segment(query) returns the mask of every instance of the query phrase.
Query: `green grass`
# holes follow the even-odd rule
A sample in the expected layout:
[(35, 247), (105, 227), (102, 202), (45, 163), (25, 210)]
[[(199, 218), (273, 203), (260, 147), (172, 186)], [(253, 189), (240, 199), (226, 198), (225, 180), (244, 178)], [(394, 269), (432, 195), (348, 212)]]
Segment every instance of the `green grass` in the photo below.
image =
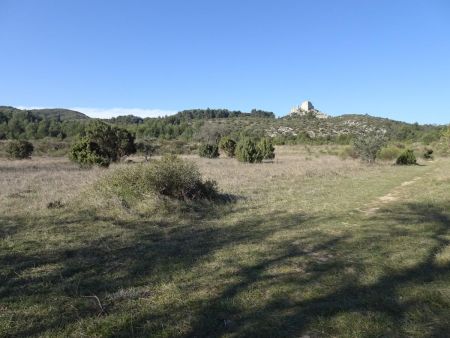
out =
[[(401, 167), (382, 165), (369, 167), (333, 159), (327, 168), (315, 159), (306, 162), (302, 156), (280, 156), (276, 163), (259, 165), (237, 164), (231, 160), (197, 160), (206, 176), (214, 176), (219, 170), (225, 174), (217, 179), (224, 192), (238, 196), (235, 202), (218, 205), (206, 204), (184, 207), (178, 203), (155, 207), (155, 201), (146, 201), (127, 209), (121, 209), (111, 201), (104, 201), (94, 192), (82, 189), (69, 198), (62, 197), (65, 207), (61, 209), (43, 209), (36, 200), (45, 193), (27, 170), (14, 174), (31, 185), (16, 196), (13, 188), (0, 198), (0, 336), (115, 337), (145, 336), (160, 337), (241, 337), (245, 336), (282, 337), (447, 337), (450, 330), (450, 213), (449, 206), (450, 160), (442, 159), (423, 166)], [(236, 172), (237, 165), (242, 176), (233, 181), (230, 176)], [(378, 198), (388, 194), (396, 197), (387, 202)], [(87, 171), (76, 174), (90, 176), (98, 173)], [(1, 188), (13, 182), (4, 178)], [(67, 177), (75, 174), (66, 167)], [(8, 173), (2, 162), (0, 172)]]

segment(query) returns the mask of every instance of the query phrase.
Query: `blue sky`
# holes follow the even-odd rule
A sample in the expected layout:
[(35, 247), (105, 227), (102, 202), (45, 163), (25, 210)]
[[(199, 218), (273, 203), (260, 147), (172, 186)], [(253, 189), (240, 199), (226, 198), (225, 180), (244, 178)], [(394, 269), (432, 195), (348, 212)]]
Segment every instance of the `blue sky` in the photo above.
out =
[(96, 116), (131, 112), (140, 115), (158, 115), (191, 108), (226, 108), (246, 111), (256, 108), (272, 111), (281, 116), (303, 100), (310, 99), (317, 108), (332, 115), (348, 113), (366, 113), (405, 121), (425, 123), (450, 123), (450, 1), (386, 1), (382, 0), (298, 1), (233, 1), (179, 1), (11, 0), (0, 0), (0, 104), (25, 107), (75, 107)]

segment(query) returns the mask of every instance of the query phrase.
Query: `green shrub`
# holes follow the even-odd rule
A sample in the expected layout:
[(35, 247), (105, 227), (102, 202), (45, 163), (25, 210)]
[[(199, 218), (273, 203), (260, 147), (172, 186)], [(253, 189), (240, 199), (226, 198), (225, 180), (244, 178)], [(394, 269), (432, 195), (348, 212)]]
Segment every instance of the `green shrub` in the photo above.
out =
[(262, 158), (262, 154), (254, 141), (249, 138), (243, 138), (237, 143), (236, 148), (235, 155), (238, 160), (242, 162), (250, 162), (248, 163), (262, 162), (263, 156)]
[(136, 150), (140, 152), (145, 155), (145, 160), (148, 161), (148, 158), (153, 155), (157, 148), (154, 141), (153, 141), (149, 139), (143, 139), (136, 143)]
[(374, 162), (380, 149), (384, 146), (385, 142), (386, 142), (384, 137), (382, 134), (373, 132), (374, 133), (368, 133), (361, 135), (354, 139), (353, 144), (355, 151), (361, 159), (370, 163)]
[(380, 150), (377, 155), (377, 159), (378, 158), (382, 160), (387, 160), (391, 161), (397, 159), (400, 154), (402, 151), (398, 147), (392, 146), (388, 146), (381, 149)]
[(134, 142), (134, 137), (131, 133), (124, 129), (113, 127), (105, 123), (99, 121), (95, 121), (86, 127), (85, 135), (74, 142), (69, 153), (69, 158), (83, 166), (93, 166), (91, 165), (108, 166), (112, 162), (118, 161), (122, 157), (134, 153), (136, 150)]
[(222, 137), (219, 143), (219, 148), (223, 151), (225, 152), (228, 157), (235, 157), (236, 143), (234, 140), (227, 136), (224, 137)]
[(433, 153), (434, 153), (433, 149), (429, 148), (425, 148), (423, 155), (423, 158), (427, 160), (432, 160), (433, 158)]
[(399, 165), (412, 165), (417, 164), (417, 161), (413, 150), (407, 149), (409, 150), (404, 151), (397, 159), (396, 164)]
[(257, 147), (260, 154), (260, 157), (262, 157), (262, 159), (274, 159), (275, 157), (275, 150), (271, 139), (267, 138), (263, 138), (258, 144)]
[(7, 152), (9, 157), (11, 158), (18, 159), (23, 159), (30, 158), (32, 153), (34, 149), (33, 144), (27, 141), (23, 140), (15, 140), (8, 142), (6, 152)]
[(214, 144), (201, 144), (199, 148), (199, 156), (202, 157), (211, 158), (215, 158), (219, 157), (219, 155), (218, 146)]
[(83, 167), (87, 167), (95, 165), (106, 167), (110, 164), (111, 160), (108, 156), (101, 152), (98, 145), (94, 142), (91, 142), (88, 137), (83, 137), (74, 142), (69, 152), (69, 158), (73, 161), (79, 164)]
[(206, 199), (211, 200), (219, 196), (216, 182), (211, 180), (204, 181), (195, 163), (179, 158), (174, 155), (168, 155), (159, 160), (155, 160), (149, 163), (129, 166), (117, 169), (103, 180), (100, 185), (102, 189), (112, 192), (128, 205), (150, 193), (181, 200), (195, 200)]
[(204, 182), (198, 169), (194, 163), (189, 161), (183, 160), (173, 155), (164, 157), (159, 161), (155, 162), (145, 178), (152, 190), (162, 195), (186, 200), (191, 199), (212, 198), (216, 191), (216, 183), (212, 181), (208, 181)]
[(114, 134), (110, 141), (115, 141), (115, 146), (113, 150), (111, 159), (114, 161), (120, 160), (121, 157), (136, 153), (136, 147), (134, 142), (135, 138), (133, 134), (132, 134), (127, 130), (116, 127), (112, 127)]

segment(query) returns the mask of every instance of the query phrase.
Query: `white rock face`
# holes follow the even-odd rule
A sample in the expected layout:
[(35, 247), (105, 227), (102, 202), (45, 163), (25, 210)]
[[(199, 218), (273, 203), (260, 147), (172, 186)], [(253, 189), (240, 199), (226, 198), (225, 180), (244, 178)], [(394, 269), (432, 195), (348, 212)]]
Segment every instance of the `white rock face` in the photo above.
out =
[(304, 101), (299, 106), (291, 108), (290, 115), (295, 115), (302, 116), (311, 115), (317, 118), (324, 119), (329, 117), (329, 116), (322, 112), (321, 112), (314, 108), (313, 104), (309, 101)]
[(306, 112), (310, 112), (308, 111), (314, 110), (314, 108), (313, 104), (309, 101), (304, 101), (300, 106), (300, 110)]

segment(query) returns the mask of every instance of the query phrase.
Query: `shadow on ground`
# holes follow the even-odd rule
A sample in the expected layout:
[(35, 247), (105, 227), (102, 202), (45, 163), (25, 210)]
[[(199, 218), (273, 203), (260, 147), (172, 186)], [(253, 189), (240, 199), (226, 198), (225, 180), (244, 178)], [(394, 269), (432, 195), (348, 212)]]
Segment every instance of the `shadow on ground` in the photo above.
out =
[[(450, 332), (449, 309), (450, 305), (443, 295), (438, 292), (425, 293), (414, 300), (402, 301), (397, 292), (401, 287), (425, 286), (439, 280), (448, 281), (450, 276), (450, 264), (436, 266), (435, 261), (436, 254), (450, 244), (448, 237), (450, 222), (449, 216), (443, 212), (444, 208), (418, 204), (392, 205), (389, 210), (382, 210), (373, 221), (412, 227), (429, 223), (429, 234), (427, 238), (433, 240), (434, 244), (423, 259), (417, 264), (409, 268), (396, 271), (390, 271), (376, 282), (368, 285), (358, 285), (355, 278), (346, 285), (337, 285), (332, 292), (302, 301), (296, 301), (291, 298), (292, 292), (277, 297), (253, 313), (224, 313), (216, 310), (224, 300), (231, 298), (243, 290), (248, 289), (262, 278), (261, 273), (280, 260), (290, 258), (294, 255), (304, 255), (304, 252), (292, 250), (287, 246), (285, 254), (273, 259), (267, 260), (241, 271), (242, 282), (228, 288), (197, 316), (198, 320), (187, 336), (219, 336), (228, 332), (240, 336), (260, 336), (275, 337), (298, 336), (307, 333), (311, 336), (321, 336), (321, 332), (308, 332), (310, 323), (320, 321), (326, 321), (338, 315), (359, 313), (363, 314), (374, 313), (383, 318), (387, 326), (374, 331), (375, 335), (411, 336), (411, 332), (405, 332), (403, 326), (412, 318), (407, 318), (407, 313), (422, 310), (431, 317), (423, 319), (440, 323), (427, 332), (428, 337), (445, 337)], [(349, 262), (338, 259), (331, 262), (307, 278), (280, 277), (276, 283), (293, 284), (300, 290), (308, 286), (312, 280), (319, 280), (321, 275), (332, 273), (349, 266)], [(343, 238), (325, 241), (313, 250), (339, 246)], [(323, 335), (336, 334), (336, 328), (323, 327)], [(366, 243), (358, 243), (358, 245), (370, 244), (371, 237), (369, 229)], [(236, 322), (227, 326), (227, 318), (232, 318)], [(379, 239), (379, 231), (374, 230), (375, 236)], [(392, 226), (392, 233), (399, 230)], [(384, 235), (391, 236), (389, 229)]]
[[(403, 299), (398, 292), (403, 288), (425, 288), (435, 282), (449, 280), (449, 264), (437, 265), (435, 261), (436, 254), (449, 244), (448, 235), (450, 220), (444, 205), (398, 204), (378, 212), (370, 221), (384, 226), (364, 229), (364, 236), (354, 238), (352, 234), (338, 235), (313, 231), (274, 241), (270, 251), (266, 252), (253, 263), (239, 267), (218, 293), (208, 294), (200, 300), (194, 300), (188, 305), (175, 304), (157, 313), (138, 312), (132, 323), (120, 324), (105, 336), (141, 336), (162, 335), (164, 331), (156, 323), (172, 323), (181, 315), (190, 318), (188, 326), (177, 335), (189, 337), (214, 337), (228, 334), (233, 336), (284, 337), (342, 335), (355, 337), (365, 332), (368, 336), (411, 336), (410, 325), (411, 320), (432, 322), (426, 336), (443, 337), (450, 331), (448, 318), (449, 304), (438, 291), (418, 292), (416, 296)], [(187, 218), (182, 224), (160, 223), (143, 220), (129, 222), (83, 215), (59, 221), (61, 228), (82, 223), (88, 226), (93, 222), (110, 223), (126, 229), (127, 239), (113, 234), (97, 239), (75, 241), (62, 250), (46, 250), (43, 242), (39, 249), (7, 252), (0, 256), (1, 273), (0, 304), (13, 307), (15, 303), (27, 306), (44, 299), (52, 305), (51, 318), (40, 321), (31, 314), (27, 320), (35, 324), (16, 327), (10, 336), (23, 336), (40, 335), (49, 330), (62, 330), (84, 319), (107, 318), (120, 311), (120, 301), (108, 301), (106, 295), (130, 288), (140, 288), (170, 280), (178, 273), (189, 270), (206, 262), (215, 253), (227, 247), (272, 241), (275, 234), (294, 230), (304, 226), (339, 221), (332, 215), (314, 219), (303, 214), (288, 214), (280, 212), (246, 218), (225, 226), (212, 221), (217, 215)], [(366, 267), (365, 261), (346, 254), (350, 250), (366, 250), (374, 240), (382, 241), (401, 234), (416, 235), (415, 228), (426, 225), (426, 229), (419, 235), (431, 243), (422, 259), (408, 268), (388, 269), (374, 282), (362, 283), (360, 278)], [(242, 305), (240, 301), (242, 294), (267, 290), (267, 296)], [(25, 220), (1, 218), (3, 232), (14, 233), (22, 231), (19, 227), (13, 230), (12, 223), (19, 224)], [(353, 315), (357, 323), (360, 318), (370, 322), (365, 326), (358, 322), (355, 327), (340, 328), (339, 317), (351, 322)], [(37, 277), (26, 273), (31, 269), (55, 266)], [(50, 218), (35, 220), (36, 225), (56, 222)], [(151, 290), (146, 290), (142, 297), (151, 296)], [(291, 267), (284, 270), (275, 270), (285, 266)], [(236, 212), (232, 207), (227, 212)], [(413, 317), (419, 311), (424, 313)]]

